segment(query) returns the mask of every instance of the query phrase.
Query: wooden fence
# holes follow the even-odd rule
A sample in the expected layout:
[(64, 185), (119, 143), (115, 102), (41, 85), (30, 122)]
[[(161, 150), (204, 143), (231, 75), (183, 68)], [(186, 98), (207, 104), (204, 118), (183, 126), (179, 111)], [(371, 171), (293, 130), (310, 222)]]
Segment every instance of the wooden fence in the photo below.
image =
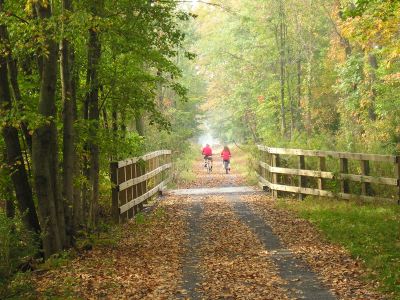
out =
[(153, 196), (163, 190), (166, 186), (170, 179), (171, 157), (171, 150), (160, 150), (142, 156), (111, 163), (110, 168), (112, 186), (112, 215), (115, 222), (122, 222), (131, 218), (142, 209), (144, 204)]
[[(258, 171), (259, 185), (264, 189), (269, 188), (274, 198), (278, 198), (278, 191), (298, 194), (299, 199), (303, 199), (305, 195), (311, 195), (327, 197), (336, 197), (346, 199), (354, 199), (392, 201), (397, 201), (400, 205), (400, 156), (324, 151), (277, 148), (272, 148), (264, 146), (258, 146), (260, 153), (260, 158)], [(371, 163), (379, 167), (384, 164), (392, 175), (388, 177), (372, 176)], [(297, 160), (297, 168), (289, 168), (287, 161)], [(314, 167), (309, 167), (313, 163), (306, 164), (306, 159), (314, 160)], [(354, 170), (350, 171), (349, 162), (351, 162)], [(328, 158), (330, 162), (330, 170), (327, 164)], [(380, 187), (373, 190), (372, 185)], [(384, 197), (377, 196), (384, 193)], [(285, 163), (283, 165), (283, 155)], [(357, 188), (357, 184), (362, 186)]]

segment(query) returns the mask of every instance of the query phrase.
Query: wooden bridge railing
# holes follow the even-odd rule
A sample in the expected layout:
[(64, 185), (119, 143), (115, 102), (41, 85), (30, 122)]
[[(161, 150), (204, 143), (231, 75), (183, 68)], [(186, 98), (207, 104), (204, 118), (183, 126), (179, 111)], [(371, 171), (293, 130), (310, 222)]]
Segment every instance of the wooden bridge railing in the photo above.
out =
[(164, 189), (170, 179), (171, 157), (171, 150), (160, 150), (142, 156), (111, 163), (110, 168), (112, 186), (112, 215), (115, 222), (122, 222), (132, 217), (143, 208), (143, 204), (147, 202), (149, 198), (153, 196)]
[[(258, 146), (260, 153), (260, 158), (258, 170), (259, 185), (264, 189), (268, 187), (272, 192), (274, 198), (278, 198), (278, 191), (298, 194), (299, 199), (303, 199), (305, 195), (311, 195), (329, 197), (337, 197), (346, 199), (381, 200), (397, 201), (400, 205), (400, 156), (324, 151), (277, 148)], [(388, 177), (372, 176), (371, 164), (375, 164), (375, 168), (384, 169), (392, 175)], [(297, 160), (297, 167), (288, 167), (290, 160), (293, 164), (293, 159)], [(378, 198), (377, 193), (385, 195)], [(330, 164), (326, 164), (329, 158)], [(305, 163), (310, 160), (314, 162)], [(377, 187), (374, 190), (373, 185)]]

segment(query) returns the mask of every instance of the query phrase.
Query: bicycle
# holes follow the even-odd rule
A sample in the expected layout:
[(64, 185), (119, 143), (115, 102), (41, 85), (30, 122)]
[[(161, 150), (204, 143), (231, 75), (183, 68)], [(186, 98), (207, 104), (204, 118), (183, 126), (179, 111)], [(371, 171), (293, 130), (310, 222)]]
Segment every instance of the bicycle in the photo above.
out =
[(228, 160), (223, 160), (223, 164), (226, 172), (226, 174), (228, 174), (230, 170), (230, 161)]
[(213, 171), (212, 170), (211, 158), (207, 157), (206, 159), (205, 157), (205, 166), (208, 174), (209, 174)]

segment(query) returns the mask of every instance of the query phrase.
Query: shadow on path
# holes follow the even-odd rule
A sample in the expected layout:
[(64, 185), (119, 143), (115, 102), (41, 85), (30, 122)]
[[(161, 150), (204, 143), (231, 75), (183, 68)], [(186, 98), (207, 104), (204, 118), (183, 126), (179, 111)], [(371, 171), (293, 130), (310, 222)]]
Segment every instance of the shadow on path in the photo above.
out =
[(201, 295), (196, 289), (198, 285), (201, 281), (201, 277), (199, 268), (200, 260), (200, 255), (199, 251), (201, 243), (201, 230), (202, 226), (200, 217), (203, 211), (201, 200), (203, 200), (199, 197), (195, 197), (189, 208), (188, 231), (188, 247), (186, 255), (183, 259), (183, 265), (182, 269), (183, 277), (183, 283), (182, 287), (185, 291), (183, 299), (202, 299)]
[(290, 283), (287, 287), (289, 291), (288, 296), (298, 299), (321, 300), (332, 300), (336, 299), (330, 291), (322, 286), (318, 278), (302, 260), (296, 258), (289, 250), (284, 248), (279, 240), (274, 234), (270, 226), (266, 224), (264, 220), (259, 216), (253, 213), (246, 203), (243, 202), (238, 195), (230, 195), (228, 198), (232, 204), (234, 210), (243, 222), (249, 226), (256, 234), (270, 255), (271, 259), (275, 262), (279, 269), (279, 275)]

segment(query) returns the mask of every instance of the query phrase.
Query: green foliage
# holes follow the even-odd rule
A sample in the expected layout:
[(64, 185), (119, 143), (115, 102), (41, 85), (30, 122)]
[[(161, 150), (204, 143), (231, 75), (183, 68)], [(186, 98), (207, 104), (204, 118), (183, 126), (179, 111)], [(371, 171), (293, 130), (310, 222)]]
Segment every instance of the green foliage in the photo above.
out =
[(400, 299), (400, 289), (398, 283), (400, 279), (400, 247), (399, 240), (400, 218), (399, 219), (400, 207), (395, 205), (373, 204), (361, 204), (328, 199), (319, 199), (308, 198), (304, 201), (300, 202), (284, 201), (280, 202), (280, 205), (291, 209), (297, 212), (300, 216), (309, 220), (317, 226), (327, 236), (329, 240), (342, 245), (355, 257), (359, 258), (363, 261), (370, 271), (368, 277), (373, 279), (377, 279), (383, 283), (382, 289), (387, 292), (393, 293), (395, 299)]
[(37, 252), (37, 247), (34, 235), (26, 230), (23, 225), (18, 219), (12, 220), (6, 217), (4, 212), (0, 210), (0, 296), (5, 293), (10, 279), (20, 266), (26, 263), (27, 264)]
[(180, 184), (186, 184), (194, 181), (196, 177), (193, 171), (193, 162), (199, 154), (199, 150), (197, 149), (197, 145), (191, 144), (189, 148), (182, 152), (177, 152), (174, 156), (174, 161), (172, 173), (173, 177), (173, 184), (175, 184), (179, 187)]
[[(397, 34), (393, 24), (397, 24), (399, 19), (399, 1), (314, 1), (310, 2), (292, 1), (246, 1), (226, 0), (223, 10), (200, 6), (194, 11), (199, 15), (194, 22), (198, 34), (197, 49), (202, 54), (195, 59), (196, 66), (207, 79), (207, 92), (206, 119), (214, 135), (224, 141), (248, 141), (270, 145), (279, 146), (391, 154), (397, 154), (399, 150), (399, 104), (395, 94), (399, 87), (398, 43), (394, 40)], [(281, 79), (281, 65), (284, 71), (283, 86)], [(281, 24), (285, 30), (284, 35), (280, 35)], [(282, 124), (285, 117), (285, 131)]]

